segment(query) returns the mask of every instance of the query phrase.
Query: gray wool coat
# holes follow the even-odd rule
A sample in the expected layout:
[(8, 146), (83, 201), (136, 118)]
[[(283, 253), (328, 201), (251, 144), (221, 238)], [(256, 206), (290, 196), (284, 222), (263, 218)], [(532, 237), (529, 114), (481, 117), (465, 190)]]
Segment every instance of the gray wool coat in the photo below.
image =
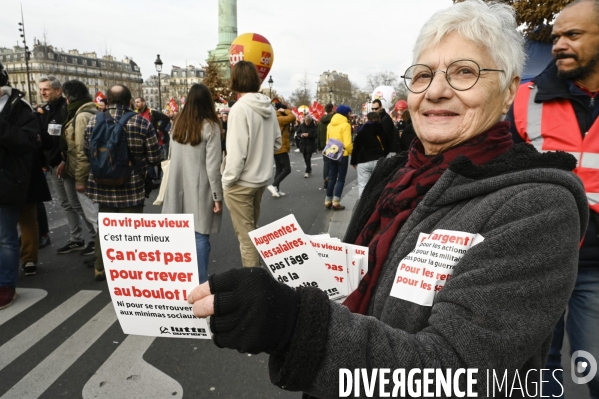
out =
[(170, 144), (171, 157), (169, 174), (165, 196), (163, 204), (162, 213), (184, 214), (193, 214), (195, 231), (202, 234), (213, 234), (219, 232), (223, 214), (218, 215), (213, 212), (214, 201), (222, 201), (223, 197), (220, 168), (222, 158), (220, 126), (213, 122), (204, 122), (202, 133), (202, 140), (199, 145), (193, 146), (186, 144), (180, 144), (172, 139)]
[[(456, 159), (426, 195), (397, 234), (384, 264), (366, 316), (352, 313), (345, 307), (303, 292), (296, 330), (287, 354), (270, 356), (270, 375), (273, 383), (286, 389), (304, 391), (317, 398), (337, 398), (339, 394), (339, 369), (376, 368), (405, 369), (406, 374), (413, 368), (451, 369), (478, 368), (476, 391), (479, 398), (486, 397), (487, 370), (495, 370), (500, 380), (506, 371), (509, 387), (518, 373), (523, 385), (528, 370), (536, 370), (529, 379), (529, 384), (539, 381), (539, 370), (544, 368), (555, 324), (564, 311), (576, 280), (579, 242), (584, 236), (588, 221), (588, 204), (582, 183), (570, 170), (576, 166), (574, 158), (564, 153), (539, 154), (531, 145), (518, 145), (491, 163), (478, 167), (466, 159)], [(467, 251), (454, 269), (453, 275), (435, 297), (432, 306), (422, 306), (390, 295), (399, 263), (416, 246), (419, 233), (430, 233), (436, 229), (454, 230), (481, 234), (486, 240)], [(360, 199), (354, 214), (369, 213)], [(377, 184), (374, 173), (368, 188)], [(519, 397), (520, 391), (516, 392), (506, 397)], [(374, 397), (379, 397), (377, 384)], [(360, 397), (366, 397), (362, 388)]]

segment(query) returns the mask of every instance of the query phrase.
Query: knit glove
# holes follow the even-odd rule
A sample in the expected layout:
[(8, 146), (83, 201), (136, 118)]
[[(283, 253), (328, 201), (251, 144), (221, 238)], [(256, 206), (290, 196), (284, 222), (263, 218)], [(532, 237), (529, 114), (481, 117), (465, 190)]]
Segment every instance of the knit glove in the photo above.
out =
[(210, 292), (214, 295), (214, 314), (210, 319), (210, 326), (214, 335), (213, 340), (217, 347), (235, 349), (242, 353), (257, 354), (263, 352), (270, 354), (285, 354), (288, 349), (294, 332), (300, 304), (300, 293), (294, 289), (277, 282), (266, 270), (259, 268), (231, 269), (224, 273), (212, 275), (209, 279)]

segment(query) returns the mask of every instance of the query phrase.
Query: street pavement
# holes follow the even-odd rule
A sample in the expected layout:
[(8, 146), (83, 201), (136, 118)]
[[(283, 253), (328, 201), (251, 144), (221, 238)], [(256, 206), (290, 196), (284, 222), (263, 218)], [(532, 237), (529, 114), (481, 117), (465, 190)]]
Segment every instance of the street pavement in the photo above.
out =
[[(240, 354), (236, 351), (219, 349), (210, 340), (176, 339), (130, 336), (123, 334), (110, 300), (106, 282), (94, 282), (92, 269), (85, 267), (79, 252), (61, 255), (55, 253), (68, 239), (68, 225), (61, 206), (55, 201), (46, 204), (51, 230), (52, 245), (40, 250), (37, 275), (30, 277), (20, 274), (17, 291), (19, 296), (12, 306), (0, 312), (0, 398), (130, 398), (301, 398), (300, 393), (281, 390), (270, 383), (267, 368), (268, 356)], [(290, 151), (292, 172), (280, 186), (287, 196), (275, 199), (266, 190), (261, 205), (260, 226), (293, 213), (306, 234), (326, 233), (334, 213), (350, 215), (351, 207), (344, 211), (325, 210), (321, 155), (314, 155), (312, 162), (313, 174), (304, 179), (304, 163), (302, 155)], [(240, 265), (239, 247), (225, 206), (221, 232), (211, 236), (210, 273), (218, 273)], [(155, 189), (143, 210), (147, 213), (160, 213), (160, 207), (150, 205), (158, 193)], [(356, 178), (355, 170), (349, 168), (345, 192), (351, 192)]]
[[(55, 250), (65, 244), (69, 237), (66, 219), (58, 201), (46, 204), (51, 230), (52, 245), (41, 250), (37, 275), (30, 277), (20, 276), (17, 291), (20, 295), (12, 306), (0, 312), (0, 399), (57, 398), (111, 399), (116, 398), (301, 398), (300, 393), (281, 390), (270, 383), (268, 375), (268, 356), (241, 354), (235, 351), (219, 349), (209, 340), (154, 338), (123, 334), (111, 304), (106, 282), (94, 282), (93, 270), (82, 265), (84, 258), (78, 252), (59, 256)], [(314, 155), (312, 162), (313, 173), (310, 178), (303, 178), (304, 164), (301, 154), (290, 151), (292, 173), (280, 186), (287, 196), (274, 199), (267, 190), (262, 200), (260, 226), (293, 213), (304, 231), (309, 234), (328, 232), (334, 237), (343, 238), (358, 193), (355, 169), (349, 168), (341, 203), (348, 208), (344, 211), (325, 210), (321, 155)], [(218, 273), (240, 265), (239, 247), (225, 206), (221, 232), (211, 236), (210, 273)], [(586, 387), (574, 385), (569, 377), (569, 364), (564, 364), (567, 395), (578, 398), (587, 397)], [(155, 189), (145, 209), (145, 213), (160, 213), (160, 207), (151, 205), (157, 193)], [(565, 363), (569, 363), (567, 344), (563, 346)]]

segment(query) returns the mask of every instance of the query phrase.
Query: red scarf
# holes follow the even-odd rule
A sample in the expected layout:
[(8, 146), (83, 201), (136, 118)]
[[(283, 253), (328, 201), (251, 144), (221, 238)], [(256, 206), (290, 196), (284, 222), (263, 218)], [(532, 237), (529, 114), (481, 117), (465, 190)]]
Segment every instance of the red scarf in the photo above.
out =
[(499, 122), (487, 131), (459, 145), (434, 156), (426, 156), (422, 144), (418, 138), (413, 141), (409, 151), (407, 164), (396, 172), (384, 189), (371, 216), (358, 237), (355, 244), (369, 247), (368, 271), (357, 289), (347, 297), (344, 303), (353, 313), (366, 314), (373, 291), (377, 283), (384, 263), (387, 259), (392, 242), (401, 228), (420, 202), (445, 171), (451, 162), (459, 156), (464, 155), (477, 165), (483, 165), (510, 149), (513, 144), (509, 128), (509, 122)]

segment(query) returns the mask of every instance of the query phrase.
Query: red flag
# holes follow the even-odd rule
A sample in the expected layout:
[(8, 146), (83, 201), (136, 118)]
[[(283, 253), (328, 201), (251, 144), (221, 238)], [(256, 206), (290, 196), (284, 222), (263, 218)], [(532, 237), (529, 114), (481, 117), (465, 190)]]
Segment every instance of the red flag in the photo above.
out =
[(98, 104), (102, 99), (106, 99), (106, 96), (100, 91), (98, 91), (94, 99), (94, 103)]
[(178, 112), (178, 106), (174, 98), (171, 98), (169, 101), (168, 105), (172, 113), (173, 112)]
[(312, 106), (309, 107), (309, 111), (311, 115), (316, 121), (320, 121), (320, 119), (324, 116), (325, 112), (324, 106), (323, 106), (315, 100), (312, 105)]
[[(297, 108), (293, 107), (292, 106), (291, 110), (294, 115), (298, 120), (300, 119), (300, 115), (301, 113), (299, 112)], [(303, 119), (303, 115), (302, 113), (302, 117)]]

